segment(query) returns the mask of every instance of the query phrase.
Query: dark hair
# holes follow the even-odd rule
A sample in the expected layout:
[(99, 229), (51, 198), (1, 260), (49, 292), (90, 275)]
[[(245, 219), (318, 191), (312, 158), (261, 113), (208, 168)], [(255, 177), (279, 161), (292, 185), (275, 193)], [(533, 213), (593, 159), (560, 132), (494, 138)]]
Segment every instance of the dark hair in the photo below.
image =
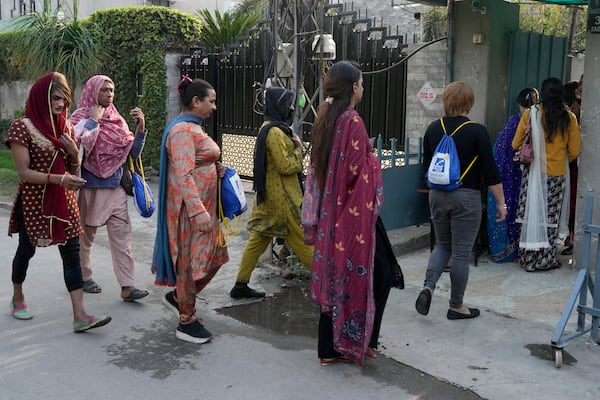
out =
[(575, 103), (577, 102), (576, 92), (580, 84), (579, 81), (573, 80), (564, 84), (563, 91), (563, 93), (564, 101), (567, 106), (571, 106)]
[(200, 79), (196, 79), (192, 80), (186, 77), (185, 76), (179, 84), (177, 89), (179, 93), (180, 105), (185, 108), (189, 107), (194, 97), (198, 97), (201, 101), (208, 96), (210, 90), (214, 90), (214, 88), (211, 84), (204, 80)]
[(564, 135), (571, 121), (570, 117), (563, 100), (563, 86), (561, 80), (555, 77), (551, 77), (544, 80), (541, 87), (541, 95), (543, 106), (543, 122), (547, 141), (551, 142), (556, 134), (560, 133)]
[(320, 105), (316, 119), (312, 129), (312, 142), (311, 163), (315, 170), (317, 180), (321, 189), (324, 188), (327, 169), (334, 133), (335, 123), (338, 117), (350, 106), (352, 97), (354, 92), (354, 83), (360, 82), (361, 72), (357, 63), (349, 61), (340, 61), (332, 65), (324, 78), (323, 85), (323, 91), (326, 98), (324, 103)]
[(51, 95), (54, 90), (58, 91), (64, 98), (64, 106), (67, 111), (70, 108), (72, 101), (71, 89), (70, 88), (66, 78), (64, 75), (58, 72), (54, 72), (51, 83), (51, 91), (49, 94)]
[(539, 95), (538, 94), (537, 89), (529, 87), (520, 91), (516, 99), (517, 104), (525, 108), (529, 108), (537, 103)]

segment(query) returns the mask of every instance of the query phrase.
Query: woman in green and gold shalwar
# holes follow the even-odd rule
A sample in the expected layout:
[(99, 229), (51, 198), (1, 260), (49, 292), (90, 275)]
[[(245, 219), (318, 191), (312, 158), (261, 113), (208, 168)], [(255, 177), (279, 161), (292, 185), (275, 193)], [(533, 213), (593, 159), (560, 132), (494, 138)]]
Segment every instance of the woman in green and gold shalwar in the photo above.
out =
[(301, 224), (301, 207), (303, 195), (299, 177), (303, 168), (302, 144), (300, 139), (285, 122), (293, 115), (295, 94), (283, 88), (270, 88), (266, 90), (265, 99), (264, 122), (256, 139), (254, 162), (254, 184), (255, 198), (253, 208), (247, 226), (250, 236), (241, 259), (235, 286), (230, 292), (231, 298), (249, 298), (262, 297), (266, 294), (255, 290), (247, 286), (252, 272), (258, 260), (274, 238), (283, 238), (306, 267), (311, 269), (313, 254), (313, 247), (305, 244)]

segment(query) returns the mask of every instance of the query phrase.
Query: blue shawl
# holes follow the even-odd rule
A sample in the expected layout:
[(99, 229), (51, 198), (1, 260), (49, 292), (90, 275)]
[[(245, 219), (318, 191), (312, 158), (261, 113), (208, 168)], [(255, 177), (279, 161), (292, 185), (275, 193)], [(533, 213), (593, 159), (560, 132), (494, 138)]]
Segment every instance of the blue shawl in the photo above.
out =
[(167, 209), (166, 199), (168, 175), (168, 157), (166, 147), (166, 143), (169, 132), (176, 124), (183, 122), (201, 124), (203, 121), (200, 117), (194, 114), (180, 114), (168, 123), (164, 129), (160, 148), (159, 191), (157, 202), (158, 213), (157, 226), (157, 231), (155, 241), (151, 271), (156, 275), (155, 284), (163, 286), (174, 286), (176, 282), (176, 272), (173, 266), (168, 239), (168, 233), (166, 217)]

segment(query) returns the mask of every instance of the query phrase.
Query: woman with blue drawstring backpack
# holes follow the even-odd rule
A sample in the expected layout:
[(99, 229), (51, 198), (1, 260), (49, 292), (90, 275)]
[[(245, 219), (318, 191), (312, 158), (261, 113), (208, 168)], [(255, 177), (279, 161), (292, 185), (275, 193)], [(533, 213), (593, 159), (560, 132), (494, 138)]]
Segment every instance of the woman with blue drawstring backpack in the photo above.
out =
[(426, 131), (423, 142), (424, 168), (428, 169), (439, 144), (445, 135), (451, 135), (455, 145), (460, 167), (460, 179), (448, 188), (430, 185), (429, 200), (431, 219), (435, 232), (436, 243), (429, 259), (424, 286), (416, 301), (416, 311), (424, 316), (429, 313), (433, 293), (437, 283), (445, 267), (450, 264), (451, 293), (447, 318), (453, 320), (476, 318), (480, 313), (478, 309), (466, 306), (463, 302), (464, 293), (468, 282), (471, 251), (479, 230), (482, 215), (481, 192), (481, 183), (482, 179), (496, 199), (497, 204), (496, 211), (497, 221), (503, 220), (507, 214), (500, 174), (493, 158), (491, 142), (486, 127), (473, 122), (467, 117), (474, 103), (473, 89), (466, 83), (458, 81), (448, 85), (443, 94), (444, 116), (430, 124)]

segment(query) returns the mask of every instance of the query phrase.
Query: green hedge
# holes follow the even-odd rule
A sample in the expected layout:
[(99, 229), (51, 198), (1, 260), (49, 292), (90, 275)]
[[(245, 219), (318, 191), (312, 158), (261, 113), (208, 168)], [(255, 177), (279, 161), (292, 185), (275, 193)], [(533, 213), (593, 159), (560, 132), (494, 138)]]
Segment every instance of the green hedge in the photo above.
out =
[[(96, 30), (102, 33), (102, 42), (109, 55), (107, 59), (103, 61), (104, 67), (101, 73), (109, 76), (115, 81), (115, 106), (127, 120), (129, 110), (136, 106), (141, 107), (146, 117), (146, 125), (149, 132), (144, 150), (144, 164), (158, 169), (162, 129), (166, 125), (167, 73), (164, 58), (168, 51), (184, 51), (199, 40), (201, 28), (201, 21), (193, 15), (164, 7), (145, 6), (99, 10), (92, 14), (86, 22), (95, 25)], [(140, 72), (143, 77), (143, 96), (137, 97), (137, 76)]]

